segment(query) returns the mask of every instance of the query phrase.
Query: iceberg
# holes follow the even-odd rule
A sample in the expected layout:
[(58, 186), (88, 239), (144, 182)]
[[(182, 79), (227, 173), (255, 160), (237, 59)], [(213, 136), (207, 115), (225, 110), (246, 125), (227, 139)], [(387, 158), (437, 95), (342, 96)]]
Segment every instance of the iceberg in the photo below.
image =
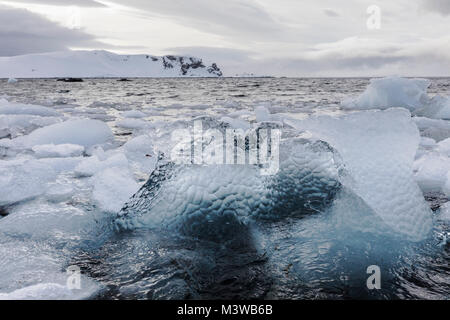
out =
[(347, 99), (342, 102), (342, 107), (346, 109), (356, 109), (360, 110), (375, 109), (387, 109), (393, 107), (402, 107), (407, 109), (413, 111), (421, 107), (428, 102), (427, 89), (430, 85), (430, 81), (425, 79), (409, 79), (397, 77), (386, 77), (388, 78), (371, 79), (369, 86), (366, 89), (357, 99)]
[[(432, 224), (431, 211), (424, 199), (423, 195), (413, 176), (413, 164), (420, 139), (419, 133), (407, 110), (398, 108), (381, 111), (364, 111), (337, 118), (326, 116), (314, 117), (293, 123), (297, 129), (307, 130), (312, 133), (314, 137), (324, 140), (337, 150), (342, 157), (348, 175), (341, 178), (341, 183), (363, 200), (386, 225), (386, 232), (390, 229), (412, 240), (422, 240), (429, 234)], [(424, 82), (418, 82), (422, 87)]]
[(356, 98), (350, 98), (342, 101), (341, 105), (343, 109), (358, 110), (379, 109), (383, 110), (393, 107), (400, 107), (408, 109), (415, 115), (435, 119), (450, 119), (450, 98), (438, 95), (432, 98), (428, 95), (427, 90), (431, 83), (428, 79), (414, 79), (395, 77), (385, 77), (387, 78), (371, 79), (370, 84), (360, 96)]

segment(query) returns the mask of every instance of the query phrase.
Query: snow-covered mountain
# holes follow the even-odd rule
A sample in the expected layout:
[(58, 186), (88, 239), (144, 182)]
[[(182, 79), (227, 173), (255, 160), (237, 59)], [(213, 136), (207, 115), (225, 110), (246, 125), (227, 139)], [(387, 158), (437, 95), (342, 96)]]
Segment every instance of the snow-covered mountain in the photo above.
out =
[(0, 78), (30, 78), (77, 77), (81, 78), (86, 77), (181, 77), (185, 76), (202, 77), (218, 77), (222, 76), (222, 72), (215, 63), (209, 66), (205, 66), (200, 58), (188, 56), (171, 56), (171, 55), (160, 57), (148, 55), (120, 55), (105, 51), (66, 51), (59, 52), (36, 54), (8, 57), (0, 57)]

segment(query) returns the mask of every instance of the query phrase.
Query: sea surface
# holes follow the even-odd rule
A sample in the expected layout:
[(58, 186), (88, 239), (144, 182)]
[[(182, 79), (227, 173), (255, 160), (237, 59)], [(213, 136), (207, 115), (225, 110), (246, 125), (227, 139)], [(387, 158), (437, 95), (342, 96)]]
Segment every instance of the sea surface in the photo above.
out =
[[(313, 214), (291, 217), (273, 223), (257, 222), (235, 241), (220, 243), (155, 231), (150, 229), (140, 229), (130, 232), (116, 232), (110, 227), (111, 217), (97, 214), (87, 230), (65, 241), (36, 240), (36, 245), (26, 247), (28, 257), (43, 253), (39, 243), (45, 243), (45, 247), (58, 246), (57, 258), (52, 253), (47, 255), (61, 261), (61, 273), (71, 264), (81, 268), (83, 274), (99, 286), (88, 298), (94, 299), (398, 299), (450, 299), (450, 247), (444, 236), (450, 232), (449, 224), (436, 219), (431, 236), (422, 242), (413, 242), (361, 232), (346, 234), (334, 228), (332, 220), (326, 218), (330, 213), (325, 210)], [(0, 80), (0, 96), (5, 96), (8, 101), (45, 106), (57, 109), (68, 119), (79, 117), (101, 120), (107, 123), (114, 132), (117, 148), (146, 130), (139, 122), (123, 125), (122, 113), (131, 110), (143, 111), (148, 116), (140, 119), (161, 128), (161, 124), (188, 120), (207, 115), (216, 118), (226, 117), (237, 112), (253, 112), (254, 106), (264, 106), (273, 114), (286, 115), (296, 119), (303, 119), (311, 115), (325, 115), (338, 116), (351, 112), (342, 110), (339, 103), (346, 98), (360, 94), (369, 84), (369, 78), (176, 78), (170, 79), (130, 79), (126, 82), (115, 79), (86, 79), (80, 83), (67, 83), (49, 79), (21, 80), (13, 85), (6, 84), (6, 80)], [(450, 96), (450, 78), (432, 78), (428, 94)], [(380, 290), (369, 290), (365, 282), (369, 276), (366, 269), (371, 265), (380, 265), (382, 286)], [(97, 211), (87, 195), (78, 195), (74, 205), (88, 213)], [(16, 281), (11, 285), (4, 274), (0, 280), (0, 292), (10, 292), (19, 288)], [(426, 195), (435, 215), (439, 210), (439, 203), (447, 201), (438, 195)], [(33, 213), (33, 206), (42, 211), (45, 206), (40, 202), (28, 204), (27, 210)], [(150, 172), (138, 179), (141, 184), (145, 182)], [(24, 282), (29, 285), (35, 284), (31, 278)], [(45, 222), (35, 228), (46, 228)], [(51, 207), (53, 215), (59, 207)]]

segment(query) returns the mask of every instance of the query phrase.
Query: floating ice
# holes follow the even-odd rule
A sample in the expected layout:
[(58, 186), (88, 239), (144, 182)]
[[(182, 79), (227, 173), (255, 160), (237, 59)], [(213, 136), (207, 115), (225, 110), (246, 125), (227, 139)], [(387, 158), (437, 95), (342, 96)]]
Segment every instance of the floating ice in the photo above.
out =
[(363, 93), (356, 99), (351, 98), (343, 101), (340, 105), (346, 109), (357, 109), (361, 110), (374, 109), (387, 109), (393, 107), (402, 107), (408, 109), (415, 115), (436, 119), (450, 119), (450, 98), (439, 96), (439, 95), (432, 98), (427, 94), (427, 90), (431, 83), (428, 79), (411, 79), (395, 77), (388, 77), (379, 79), (372, 79), (369, 85)]
[(267, 108), (263, 106), (260, 106), (255, 108), (256, 121), (258, 122), (269, 121), (271, 120), (271, 117), (270, 113)]
[(34, 115), (46, 117), (54, 117), (61, 116), (61, 114), (53, 109), (47, 107), (34, 105), (24, 104), (9, 102), (4, 99), (0, 99), (0, 114), (7, 115)]
[(108, 158), (100, 158), (96, 155), (85, 159), (75, 167), (74, 172), (77, 177), (87, 177), (92, 176), (101, 171), (107, 168), (115, 167), (124, 170), (128, 170), (129, 163), (126, 157), (122, 152), (117, 154), (113, 155)]
[(113, 135), (111, 129), (104, 122), (96, 120), (89, 120), (75, 120), (59, 123), (35, 130), (30, 134), (26, 136), (16, 138), (16, 141), (30, 148), (37, 145), (50, 144), (75, 144), (83, 146), (87, 148), (97, 144), (104, 144), (113, 141)]
[(419, 129), (422, 136), (428, 137), (433, 139), (438, 142), (445, 139), (450, 137), (450, 121), (442, 120), (431, 119), (423, 117), (413, 117), (413, 120), (416, 124)]
[(425, 154), (416, 161), (414, 163), (414, 169), (415, 173), (414, 177), (420, 187), (425, 193), (442, 192), (446, 179), (447, 172), (450, 172), (450, 158), (436, 152), (430, 152)]
[(36, 129), (44, 126), (48, 126), (57, 123), (61, 121), (59, 117), (45, 117), (29, 115), (0, 115), (0, 138), (15, 138), (24, 134), (27, 134)]
[(9, 161), (0, 161), (0, 206), (6, 206), (37, 197), (45, 192), (47, 183), (56, 179), (56, 173), (52, 166), (45, 164), (35, 160), (13, 160)]
[(430, 81), (425, 79), (410, 79), (395, 77), (386, 77), (388, 78), (372, 79), (369, 86), (366, 89), (357, 99), (348, 99), (342, 102), (342, 106), (347, 109), (387, 109), (393, 107), (403, 107), (412, 111), (423, 106), (428, 101), (427, 90), (430, 84)]
[(129, 198), (139, 190), (139, 186), (132, 177), (130, 172), (121, 168), (112, 167), (104, 170), (96, 174), (93, 178), (94, 183), (93, 198), (100, 210), (107, 212), (115, 212), (119, 211)]
[(278, 220), (288, 216), (303, 215), (319, 211), (328, 205), (340, 186), (337, 180), (340, 163), (333, 150), (326, 143), (294, 139), (289, 139), (280, 145), (280, 170), (275, 176), (262, 176), (258, 167), (251, 165), (233, 165), (181, 166), (162, 160), (147, 182), (126, 205), (119, 214), (116, 222), (119, 229), (144, 227), (175, 231), (181, 234), (216, 241), (224, 241), (243, 235), (246, 223), (252, 219), (261, 219)]
[(446, 221), (450, 221), (450, 202), (447, 202), (440, 207), (440, 212), (439, 219), (442, 220)]
[(18, 80), (14, 78), (9, 78), (7, 82), (9, 84), (14, 84), (18, 82)]
[(136, 110), (130, 110), (122, 113), (122, 116), (126, 118), (144, 118), (148, 116), (144, 113), (140, 111)]
[[(384, 222), (387, 226), (413, 240), (420, 240), (426, 237), (431, 228), (431, 212), (423, 197), (422, 193), (413, 178), (412, 169), (413, 163), (420, 138), (417, 128), (411, 120), (410, 113), (403, 109), (391, 109), (384, 111), (368, 111), (351, 114), (341, 118), (323, 117), (314, 117), (297, 123), (297, 128), (311, 131), (314, 135), (326, 141), (338, 151), (342, 157), (349, 176), (342, 179), (342, 183), (362, 199)], [(423, 81), (418, 81), (417, 86), (421, 88), (426, 86)], [(379, 85), (386, 85), (383, 81)]]
[(143, 120), (139, 119), (127, 118), (116, 122), (116, 126), (127, 129), (143, 129), (152, 127), (152, 125), (150, 122)]
[(66, 157), (74, 157), (81, 156), (85, 149), (83, 146), (72, 144), (61, 144), (57, 145), (51, 144), (47, 144), (43, 145), (37, 145), (32, 148), (37, 158), (43, 158)]
[(156, 157), (154, 153), (152, 141), (150, 136), (146, 135), (141, 135), (130, 140), (124, 145), (122, 147), (128, 160), (140, 171), (149, 174), (152, 172), (155, 167), (156, 161)]

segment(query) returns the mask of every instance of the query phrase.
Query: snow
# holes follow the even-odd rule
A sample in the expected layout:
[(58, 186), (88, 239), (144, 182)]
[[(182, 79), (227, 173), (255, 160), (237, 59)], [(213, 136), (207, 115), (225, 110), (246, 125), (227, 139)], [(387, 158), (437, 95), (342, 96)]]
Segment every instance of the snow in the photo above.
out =
[[(120, 55), (105, 51), (93, 50), (95, 51), (67, 51), (24, 55), (20, 56), (6, 57), (0, 57), (0, 78), (16, 77), (19, 78), (51, 78), (56, 77), (63, 78), (74, 77), (78, 78), (91, 77), (178, 77), (185, 76), (208, 77), (213, 77), (222, 76), (220, 70), (214, 70), (210, 67), (203, 65), (198, 65), (200, 60), (194, 57), (155, 57), (147, 55)], [(197, 64), (197, 66), (189, 68), (183, 72), (183, 65), (193, 65)]]
[(83, 146), (87, 148), (97, 144), (104, 144), (113, 141), (113, 135), (111, 129), (104, 122), (97, 120), (92, 120), (84, 119), (82, 120), (72, 120), (47, 126), (36, 130), (26, 136), (16, 138), (16, 141), (30, 148), (37, 145), (50, 144), (74, 144)]
[(94, 183), (93, 198), (101, 211), (115, 213), (119, 211), (132, 195), (138, 191), (139, 185), (134, 180), (130, 172), (120, 167), (111, 167), (113, 168), (108, 168), (98, 173), (93, 177)]
[(31, 148), (35, 154), (36, 158), (43, 158), (66, 157), (74, 157), (81, 156), (85, 149), (83, 146), (72, 144), (62, 144), (58, 145), (50, 144), (46, 144), (44, 145), (37, 145)]
[(431, 212), (417, 184), (414, 180), (412, 172), (413, 163), (420, 140), (419, 133), (416, 126), (411, 120), (410, 113), (404, 109), (389, 109), (385, 111), (367, 111), (355, 113), (338, 118), (324, 116), (320, 117), (313, 117), (297, 123), (297, 128), (310, 131), (317, 137), (328, 142), (339, 152), (342, 157), (349, 176), (342, 179), (342, 183), (364, 201), (385, 224), (395, 231), (412, 240), (420, 240), (426, 237), (431, 228)]

